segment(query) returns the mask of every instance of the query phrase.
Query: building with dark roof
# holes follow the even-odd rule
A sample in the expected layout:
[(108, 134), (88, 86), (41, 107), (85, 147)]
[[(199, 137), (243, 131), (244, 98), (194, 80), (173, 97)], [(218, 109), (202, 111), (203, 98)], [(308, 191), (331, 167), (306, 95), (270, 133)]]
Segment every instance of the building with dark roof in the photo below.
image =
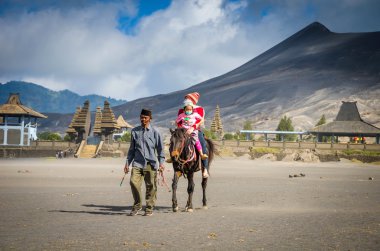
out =
[(309, 131), (312, 134), (316, 135), (319, 142), (323, 136), (332, 136), (333, 141), (335, 137), (343, 136), (348, 137), (376, 137), (376, 143), (379, 144), (380, 142), (380, 128), (372, 125), (362, 120), (357, 107), (356, 102), (348, 102), (342, 101), (342, 104), (336, 118), (333, 122), (321, 125), (314, 128)]

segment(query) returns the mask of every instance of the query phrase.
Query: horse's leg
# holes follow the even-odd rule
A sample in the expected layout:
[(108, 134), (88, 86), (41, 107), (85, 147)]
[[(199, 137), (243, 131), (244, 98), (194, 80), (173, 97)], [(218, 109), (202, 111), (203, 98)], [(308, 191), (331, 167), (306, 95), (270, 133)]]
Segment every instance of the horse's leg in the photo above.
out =
[(172, 182), (172, 206), (173, 212), (177, 212), (178, 211), (178, 207), (176, 195), (177, 186), (179, 177), (177, 172), (175, 171), (174, 170), (174, 174)]
[(202, 183), (203, 197), (203, 209), (208, 209), (207, 205), (206, 190), (208, 178), (202, 178), (202, 182), (201, 185)]
[(195, 185), (194, 182), (193, 178), (194, 174), (193, 172), (189, 172), (187, 176), (188, 182), (188, 186), (187, 190), (188, 194), (188, 199), (186, 207), (186, 211), (189, 212), (193, 212), (192, 199), (192, 197)]

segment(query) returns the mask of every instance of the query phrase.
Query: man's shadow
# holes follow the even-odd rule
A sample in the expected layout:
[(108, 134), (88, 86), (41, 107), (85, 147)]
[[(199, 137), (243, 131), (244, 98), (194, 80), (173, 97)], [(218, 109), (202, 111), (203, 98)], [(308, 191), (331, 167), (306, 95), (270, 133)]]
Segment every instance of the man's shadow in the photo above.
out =
[[(80, 206), (82, 206), (88, 208), (92, 208), (93, 210), (92, 211), (82, 210), (51, 210), (48, 212), (74, 213), (81, 213), (97, 215), (123, 215), (127, 214), (132, 210), (132, 206), (122, 206), (106, 205), (84, 204)], [(156, 206), (154, 211), (161, 213), (166, 213), (171, 212), (172, 208), (170, 207)]]

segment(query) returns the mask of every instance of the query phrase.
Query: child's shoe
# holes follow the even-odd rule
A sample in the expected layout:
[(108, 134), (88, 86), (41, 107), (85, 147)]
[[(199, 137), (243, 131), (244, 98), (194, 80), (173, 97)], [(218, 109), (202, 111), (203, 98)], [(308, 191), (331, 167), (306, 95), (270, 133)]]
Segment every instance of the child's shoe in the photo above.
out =
[(203, 170), (202, 177), (204, 178), (208, 178), (209, 176), (207, 169), (206, 168)]

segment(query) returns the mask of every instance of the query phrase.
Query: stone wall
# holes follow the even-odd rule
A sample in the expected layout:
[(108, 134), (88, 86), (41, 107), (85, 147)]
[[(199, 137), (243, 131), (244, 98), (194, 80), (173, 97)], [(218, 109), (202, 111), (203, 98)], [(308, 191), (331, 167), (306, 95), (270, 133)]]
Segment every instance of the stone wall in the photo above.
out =
[(282, 161), (322, 162), (333, 161), (338, 161), (342, 158), (351, 159), (356, 159), (362, 162), (375, 162), (380, 161), (380, 156), (352, 155), (344, 154), (343, 150), (354, 150), (380, 152), (380, 145), (350, 144), (312, 143), (314, 142), (275, 142), (229, 141), (224, 141), (214, 140), (217, 155), (224, 156), (237, 156), (248, 155), (253, 159), (264, 159)]
[(62, 141), (32, 141), (30, 146), (0, 146), (0, 158), (18, 158), (51, 157), (56, 157), (56, 152), (61, 151), (68, 157), (73, 156), (73, 152), (76, 150), (77, 146), (75, 143)]

